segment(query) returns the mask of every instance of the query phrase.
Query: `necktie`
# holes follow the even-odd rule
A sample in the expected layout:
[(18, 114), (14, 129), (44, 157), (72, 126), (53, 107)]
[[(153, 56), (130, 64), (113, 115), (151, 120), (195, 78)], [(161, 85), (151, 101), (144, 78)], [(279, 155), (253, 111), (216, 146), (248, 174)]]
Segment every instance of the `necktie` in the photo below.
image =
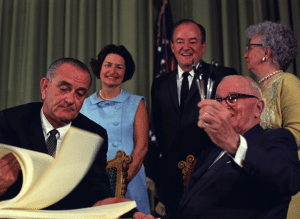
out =
[(56, 134), (59, 132), (55, 129), (54, 129), (50, 131), (50, 135), (48, 139), (47, 138), (46, 146), (49, 155), (53, 156), (54, 152), (55, 153), (57, 143)]
[(188, 80), (189, 72), (184, 72), (183, 75), (183, 77), (181, 89), (180, 104), (180, 108), (182, 112), (189, 90), (189, 85)]

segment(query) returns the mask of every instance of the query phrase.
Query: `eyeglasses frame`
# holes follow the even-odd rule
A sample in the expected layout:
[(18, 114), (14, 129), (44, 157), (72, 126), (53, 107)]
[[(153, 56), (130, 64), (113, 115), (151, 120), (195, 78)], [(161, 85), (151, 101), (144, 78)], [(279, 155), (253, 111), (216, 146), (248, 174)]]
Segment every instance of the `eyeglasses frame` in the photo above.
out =
[[(235, 104), (237, 100), (237, 99), (242, 98), (254, 98), (259, 99), (259, 98), (253, 95), (238, 93), (235, 93), (231, 94), (223, 98), (215, 98), (215, 100), (221, 103), (224, 99), (225, 101), (228, 105), (235, 105)], [(227, 99), (230, 98), (232, 96), (234, 96), (232, 95), (236, 96), (234, 100), (233, 98), (233, 102), (231, 102)]]
[(253, 45), (258, 46), (264, 46), (261, 44), (252, 44), (248, 43), (250, 44), (246, 44), (246, 50), (249, 51), (248, 48), (249, 50), (249, 46)]

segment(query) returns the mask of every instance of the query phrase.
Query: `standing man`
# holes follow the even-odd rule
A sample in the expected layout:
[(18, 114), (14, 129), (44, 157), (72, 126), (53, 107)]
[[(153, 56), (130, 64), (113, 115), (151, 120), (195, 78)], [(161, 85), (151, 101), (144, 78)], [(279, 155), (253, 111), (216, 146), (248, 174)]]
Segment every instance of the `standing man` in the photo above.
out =
[[(176, 23), (173, 29), (171, 44), (171, 48), (178, 62), (178, 68), (174, 71), (155, 79), (152, 86), (152, 113), (155, 133), (157, 138), (158, 150), (159, 155), (156, 160), (152, 157), (148, 159), (152, 166), (157, 164), (156, 171), (158, 173), (155, 181), (158, 189), (160, 202), (164, 204), (167, 212), (175, 209), (183, 192), (183, 182), (181, 170), (178, 167), (178, 162), (186, 159), (188, 155), (198, 156), (202, 149), (213, 144), (205, 132), (197, 127), (198, 111), (197, 103), (201, 100), (195, 82), (195, 73), (192, 67), (192, 61), (198, 67), (201, 62), (204, 79), (206, 85), (210, 67), (210, 65), (201, 60), (206, 48), (205, 36), (205, 31), (204, 27), (191, 20), (185, 19)], [(234, 68), (218, 67), (214, 88), (212, 94), (212, 98), (214, 98), (216, 87), (224, 76), (238, 74)], [(182, 84), (186, 85), (182, 89)], [(186, 92), (186, 97), (182, 94)]]
[[(43, 103), (31, 103), (4, 110), (0, 112), (0, 143), (2, 143), (53, 155), (54, 156), (58, 153), (61, 142), (71, 126), (95, 133), (102, 137), (105, 140), (89, 170), (82, 180), (73, 191), (60, 201), (49, 207), (47, 209), (58, 210), (73, 209), (93, 206), (97, 201), (105, 199), (104, 203), (108, 204), (106, 197), (109, 197), (108, 186), (108, 180), (105, 172), (107, 147), (107, 135), (106, 130), (83, 115), (79, 113), (91, 83), (91, 77), (88, 68), (80, 61), (70, 58), (64, 58), (56, 61), (49, 67), (46, 77), (41, 79), (40, 85)], [(0, 200), (4, 200), (12, 198), (19, 193), (22, 183), (22, 172), (15, 157), (11, 153), (0, 159)], [(47, 141), (52, 138), (56, 143), (56, 147), (51, 149), (47, 147)]]

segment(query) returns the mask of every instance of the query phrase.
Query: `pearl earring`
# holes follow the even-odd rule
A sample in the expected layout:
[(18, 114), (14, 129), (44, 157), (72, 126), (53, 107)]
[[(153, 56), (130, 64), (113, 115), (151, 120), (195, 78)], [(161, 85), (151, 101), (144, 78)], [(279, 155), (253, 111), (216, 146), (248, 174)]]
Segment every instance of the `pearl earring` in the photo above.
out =
[(266, 61), (266, 57), (263, 57), (262, 60), (262, 62), (265, 62)]

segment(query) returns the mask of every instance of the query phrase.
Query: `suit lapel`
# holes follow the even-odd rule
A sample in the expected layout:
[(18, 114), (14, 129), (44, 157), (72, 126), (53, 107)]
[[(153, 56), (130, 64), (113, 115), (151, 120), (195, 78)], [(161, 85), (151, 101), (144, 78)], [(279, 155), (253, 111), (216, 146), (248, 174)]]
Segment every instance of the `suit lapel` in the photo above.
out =
[(175, 74), (170, 74), (170, 78), (168, 87), (169, 87), (170, 94), (172, 102), (173, 102), (175, 107), (178, 112), (180, 112), (180, 110), (178, 98), (177, 80), (177, 78), (178, 70), (177, 72), (177, 69)]
[(40, 113), (41, 107), (33, 110), (35, 111), (33, 113), (32, 111), (32, 116), (28, 122), (30, 122), (29, 136), (30, 140), (29, 142), (32, 142), (32, 145), (29, 146), (33, 148), (33, 150), (40, 152), (47, 153), (46, 145), (41, 123)]
[(218, 148), (210, 155), (211, 157), (194, 173), (191, 180), (192, 180), (188, 187), (188, 189), (184, 194), (181, 200), (180, 206), (183, 208), (196, 192), (201, 189), (204, 189), (204, 187), (215, 174), (225, 165), (230, 161), (230, 157), (225, 153), (217, 162), (213, 164), (214, 161), (219, 155), (222, 150)]
[[(201, 163), (197, 163), (194, 174), (192, 176), (192, 180), (195, 182), (197, 182), (201, 177), (208, 169), (213, 163), (222, 151), (222, 149), (216, 146), (211, 146), (205, 150), (208, 150), (206, 151), (201, 155), (204, 155), (200, 158), (199, 156), (199, 160), (201, 159), (204, 161)], [(191, 187), (193, 186), (192, 184)]]
[(196, 83), (196, 73), (195, 75), (192, 82), (191, 87), (188, 94), (186, 101), (187, 102), (189, 102), (191, 98), (192, 98), (194, 94), (198, 92), (199, 94), (198, 89)]

